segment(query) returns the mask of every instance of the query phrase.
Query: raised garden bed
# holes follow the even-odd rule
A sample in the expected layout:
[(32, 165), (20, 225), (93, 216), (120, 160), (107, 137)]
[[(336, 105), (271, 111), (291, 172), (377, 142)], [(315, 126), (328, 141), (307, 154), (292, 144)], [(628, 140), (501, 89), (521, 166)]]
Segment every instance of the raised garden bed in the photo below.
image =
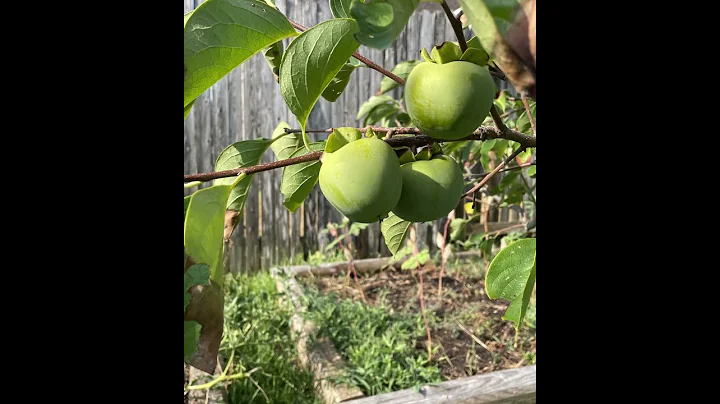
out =
[[(470, 260), (453, 260), (443, 279), (442, 296), (438, 296), (437, 270), (431, 270), (424, 275), (424, 294), (433, 350), (431, 363), (439, 370), (439, 383), (417, 383), (413, 389), (391, 392), (382, 392), (371, 397), (358, 398), (357, 387), (367, 391), (366, 387), (333, 383), (333, 378), (343, 373), (342, 367), (354, 365), (342, 361), (347, 354), (334, 350), (326, 337), (322, 344), (311, 344), (310, 334), (320, 334), (314, 323), (301, 343), (309, 347), (309, 357), (322, 358), (323, 354), (313, 353), (313, 346), (333, 351), (323, 356), (335, 358), (324, 365), (321, 358), (312, 363), (315, 376), (322, 375), (323, 388), (319, 389), (325, 402), (351, 401), (361, 403), (369, 403), (452, 402), (484, 403), (495, 402), (535, 402), (535, 314), (533, 297), (526, 323), (516, 335), (511, 323), (500, 319), (508, 304), (488, 299), (485, 293), (483, 279), (485, 264), (475, 257)], [(302, 266), (274, 270), (276, 276), (283, 274), (291, 279), (282, 281), (293, 286), (288, 290), (299, 310), (304, 312), (308, 294), (318, 296), (335, 295), (340, 303), (344, 298), (360, 302), (369, 307), (383, 307), (394, 314), (408, 318), (419, 315), (419, 285), (417, 276), (405, 270), (399, 270), (399, 263), (391, 264), (387, 259), (355, 260), (358, 279), (347, 277), (347, 263), (327, 264), (317, 267)], [(420, 356), (429, 347), (425, 336), (415, 339), (415, 348)], [(294, 320), (301, 328), (308, 315), (296, 315)], [(349, 395), (338, 394), (338, 391), (353, 391)], [(323, 371), (324, 366), (331, 371)]]

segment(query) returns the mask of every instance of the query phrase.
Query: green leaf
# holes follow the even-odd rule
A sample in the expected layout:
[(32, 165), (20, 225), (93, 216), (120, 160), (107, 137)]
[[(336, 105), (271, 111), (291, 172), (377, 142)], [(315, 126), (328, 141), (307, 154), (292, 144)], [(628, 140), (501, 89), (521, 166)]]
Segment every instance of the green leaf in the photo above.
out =
[(393, 101), (392, 103), (381, 104), (372, 109), (368, 114), (364, 120), (362, 125), (365, 126), (369, 124), (374, 124), (380, 122), (385, 119), (387, 119), (396, 114), (401, 110), (397, 102)]
[(527, 172), (530, 177), (535, 178), (536, 178), (536, 165), (533, 165), (529, 167)]
[(427, 160), (431, 160), (432, 156), (432, 151), (428, 148), (424, 148), (415, 155), (415, 159), (416, 161)]
[(499, 96), (494, 102), (500, 111), (498, 112), (504, 113), (506, 109), (507, 105), (507, 98), (505, 92), (506, 91), (501, 91)]
[(338, 73), (331, 81), (327, 88), (322, 93), (323, 98), (331, 102), (335, 102), (347, 86), (349, 82), (351, 74), (356, 68), (366, 66), (361, 62), (352, 56), (349, 61), (345, 63)]
[(267, 63), (277, 80), (279, 76), (280, 63), (283, 53), (283, 45), (282, 41), (279, 41), (264, 49), (263, 50), (263, 54)]
[(433, 63), (434, 62), (429, 54), (425, 48), (422, 48), (421, 53), (421, 57), (425, 62), (429, 62)]
[[(392, 73), (405, 80), (406, 80), (413, 68), (423, 61), (417, 60), (409, 60), (397, 64), (391, 71)], [(388, 77), (383, 77), (380, 84), (380, 93), (383, 94), (401, 85)]]
[(409, 233), (409, 229), (412, 223), (401, 219), (393, 213), (390, 212), (389, 216), (381, 222), (381, 232), (384, 238), (386, 245), (391, 253), (395, 255), (401, 247)]
[[(523, 111), (518, 118), (516, 124), (517, 128), (515, 129), (520, 132), (528, 134), (532, 134), (532, 127), (528, 116), (527, 111)], [(536, 104), (533, 102), (531, 106), (530, 104), (530, 109), (534, 118), (536, 118)], [(536, 123), (536, 119), (535, 120)]]
[(354, 0), (351, 4), (350, 14), (358, 23), (360, 31), (355, 36), (356, 40), (362, 44), (377, 49), (385, 49), (391, 46), (394, 39), (393, 34), (393, 27), (394, 15), (393, 6), (387, 2), (377, 1), (366, 3), (359, 0)]
[(188, 25), (187, 24), (187, 22), (191, 15), (193, 14), (194, 10), (192, 10), (184, 14), (184, 26)]
[(357, 128), (347, 127), (342, 127), (340, 128), (335, 128), (328, 138), (325, 147), (324, 152), (331, 153), (338, 150), (350, 142), (358, 140), (362, 138), (362, 134)]
[(492, 299), (502, 298), (511, 302), (503, 318), (515, 323), (515, 328), (519, 329), (525, 315), (536, 277), (536, 239), (521, 239), (509, 245), (497, 254), (490, 264), (486, 277), (486, 288), (488, 296)]
[(194, 102), (197, 100), (192, 100), (189, 104), (184, 107), (184, 119), (186, 119), (194, 104)]
[(356, 119), (360, 120), (364, 116), (368, 114), (379, 105), (384, 104), (395, 103), (395, 100), (391, 96), (384, 94), (385, 95), (372, 96), (365, 102), (360, 106)]
[(185, 360), (189, 360), (192, 355), (196, 352), (197, 344), (200, 336), (201, 326), (195, 321), (184, 321), (184, 356)]
[(284, 129), (291, 126), (284, 121), (281, 121), (274, 130), (272, 136), (273, 142), (270, 147), (278, 160), (283, 160), (289, 158), (290, 155), (302, 146), (302, 141), (299, 135), (295, 133), (287, 134)]
[(399, 159), (400, 165), (416, 161), (413, 152), (408, 148), (407, 147), (406, 151), (401, 154), (398, 159)]
[(221, 262), (223, 243), (225, 208), (232, 189), (232, 185), (215, 185), (210, 187), (196, 191), (191, 197), (184, 222), (184, 237), (185, 251), (195, 262), (205, 264), (210, 268), (210, 278), (221, 286), (223, 281), (223, 272)]
[(332, 14), (335, 18), (352, 18), (350, 14), (351, 4), (354, 0), (330, 0), (330, 7)]
[[(311, 161), (284, 167), (280, 190), (283, 194), (285, 198), (283, 204), (290, 212), (295, 212), (302, 204), (314, 187), (318, 180), (321, 164), (319, 160)], [(310, 151), (322, 151), (325, 146), (325, 141), (308, 144)], [(307, 153), (306, 148), (301, 148), (294, 152), (290, 157), (297, 157)]]
[(318, 99), (349, 58), (359, 48), (359, 43), (354, 39), (354, 35), (358, 30), (358, 24), (352, 19), (334, 19), (320, 23), (301, 34), (290, 43), (282, 59), (280, 73), (280, 87), (283, 98), (288, 107), (298, 120), (301, 126), (304, 144), (308, 148), (308, 141), (305, 130), (308, 117)]
[[(221, 171), (243, 167), (250, 167), (258, 164), (266, 150), (273, 141), (263, 138), (237, 142), (229, 146), (222, 151), (218, 157), (215, 164), (215, 171)], [(244, 205), (252, 180), (252, 175), (248, 175), (233, 189), (227, 204), (227, 209), (239, 212), (243, 210)], [(231, 184), (237, 177), (228, 177), (218, 179), (214, 181), (214, 185)]]
[(489, 60), (489, 56), (487, 52), (483, 48), (478, 37), (475, 36), (467, 42), (468, 49), (463, 53), (461, 60), (466, 61), (477, 64), (481, 66), (486, 66)]
[(445, 42), (438, 46), (433, 47), (431, 51), (431, 56), (433, 60), (439, 64), (443, 64), (451, 62), (460, 60), (463, 54), (459, 46), (452, 42)]
[[(405, 28), (410, 17), (420, 3), (420, 0), (375, 0), (363, 4), (356, 0), (351, 3), (358, 8), (369, 9), (361, 13), (351, 8), (351, 17), (358, 19), (358, 23), (362, 30), (358, 37), (362, 44), (377, 49), (385, 49), (391, 45)], [(366, 27), (371, 26), (378, 28), (387, 26), (389, 16), (392, 18), (392, 22), (387, 29), (389, 32), (382, 30), (373, 33)], [(389, 4), (392, 8), (392, 15), (390, 16), (387, 7), (383, 4)], [(371, 34), (375, 38), (370, 38)]]
[[(391, 72), (406, 81), (410, 73), (418, 64), (422, 62), (421, 60), (406, 60), (408, 61), (401, 62), (397, 64), (392, 68)], [(383, 94), (399, 86), (398, 82), (394, 80), (389, 77), (384, 77), (380, 82), (380, 94)]]
[(184, 37), (184, 64), (188, 70), (184, 83), (184, 105), (186, 106), (225, 75), (259, 51), (283, 39), (297, 34), (284, 15), (274, 8), (262, 2), (254, 0), (208, 0), (197, 7), (185, 24)]
[(189, 196), (185, 196), (184, 199), (184, 216), (188, 215), (187, 214), (187, 211), (191, 197), (191, 195)]
[(458, 240), (464, 238), (465, 232), (466, 227), (469, 221), (469, 220), (457, 218), (451, 221), (449, 226), (450, 234), (450, 240), (453, 241)]
[(191, 299), (191, 295), (187, 292), (189, 288), (196, 285), (210, 285), (210, 269), (208, 265), (202, 264), (194, 264), (184, 273), (184, 311)]

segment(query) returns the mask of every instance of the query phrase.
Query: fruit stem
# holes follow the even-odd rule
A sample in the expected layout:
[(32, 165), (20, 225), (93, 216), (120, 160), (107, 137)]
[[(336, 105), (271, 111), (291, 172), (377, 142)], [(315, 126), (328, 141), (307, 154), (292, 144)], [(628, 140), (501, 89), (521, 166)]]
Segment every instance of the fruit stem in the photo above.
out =
[(468, 49), (467, 44), (462, 29), (462, 24), (453, 14), (451, 10), (444, 0), (441, 5), (451, 25), (458, 40), (458, 43), (462, 52), (464, 52)]

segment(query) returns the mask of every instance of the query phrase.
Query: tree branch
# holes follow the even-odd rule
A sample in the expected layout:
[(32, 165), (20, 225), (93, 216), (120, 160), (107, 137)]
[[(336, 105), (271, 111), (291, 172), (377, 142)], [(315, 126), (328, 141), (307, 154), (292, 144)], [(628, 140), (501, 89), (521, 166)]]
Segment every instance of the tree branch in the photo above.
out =
[(518, 155), (524, 151), (526, 147), (525, 146), (521, 146), (507, 158), (502, 162), (486, 176), (475, 186), (470, 190), (463, 195), (463, 197), (471, 195), (481, 188), (484, 185), (508, 163), (514, 159)]
[(446, 1), (442, 1), (441, 5), (451, 25), (458, 40), (459, 45), (462, 52), (466, 51), (468, 47), (464, 35), (462, 31), (462, 24), (453, 14)]
[(536, 129), (535, 120), (530, 110), (529, 104), (525, 92), (521, 93), (522, 100), (530, 122), (533, 132), (534, 135), (536, 135)]
[[(401, 85), (405, 85), (405, 80), (373, 62), (356, 51), (353, 53), (353, 57), (365, 64), (370, 68), (375, 70), (390, 78), (395, 81)], [(307, 31), (308, 28), (301, 25), (297, 23), (292, 20), (288, 19), (291, 25), (296, 29), (302, 32)]]
[[(322, 151), (316, 151), (297, 157), (249, 167), (213, 172), (185, 175), (184, 182), (200, 181), (204, 182), (220, 178), (236, 176), (241, 173), (252, 174), (319, 159), (322, 155)], [(376, 132), (387, 132), (392, 130), (396, 134), (413, 134), (417, 136), (408, 136), (402, 137), (394, 136), (390, 139), (385, 140), (391, 147), (410, 146), (423, 146), (432, 141), (437, 142), (451, 142), (446, 140), (434, 139), (422, 134), (419, 129), (406, 127), (389, 128), (385, 127), (370, 127)], [(467, 137), (455, 141), (475, 140), (482, 141), (498, 138), (502, 138), (515, 141), (527, 147), (535, 147), (535, 138), (509, 129), (505, 134), (501, 134), (496, 128), (484, 125)], [(316, 133), (321, 132), (332, 132), (332, 128), (325, 130), (306, 130), (306, 132)], [(286, 128), (285, 133), (300, 133), (301, 129), (292, 129)], [(364, 133), (367, 128), (356, 128)]]
[(236, 176), (241, 173), (252, 174), (259, 172), (266, 171), (291, 165), (315, 160), (319, 159), (323, 152), (321, 151), (316, 151), (300, 156), (292, 158), (254, 166), (221, 171), (187, 175), (184, 176), (185, 182), (198, 181), (208, 181), (220, 178)]
[[(469, 136), (455, 141), (474, 140), (478, 140), (483, 141), (497, 138), (501, 138), (515, 141), (529, 147), (536, 147), (536, 142), (535, 137), (527, 135), (517, 131), (509, 129), (503, 125), (505, 129), (504, 133), (492, 126), (481, 126)], [(395, 135), (402, 134), (409, 134), (422, 135), (420, 129), (412, 127), (381, 127), (371, 126), (372, 130), (376, 132), (387, 132), (392, 129)], [(430, 138), (423, 135), (422, 141), (417, 141), (407, 140), (407, 137), (396, 139), (403, 139), (403, 141), (408, 143), (399, 144), (399, 146), (406, 145), (408, 146), (413, 145), (424, 145)], [(315, 133), (332, 132), (333, 128), (323, 130), (306, 130), (306, 132)], [(286, 133), (302, 133), (301, 129), (285, 129)], [(434, 141), (439, 143), (452, 141), (438, 139)], [(364, 133), (366, 128), (356, 128)], [(393, 138), (393, 141), (397, 138)]]

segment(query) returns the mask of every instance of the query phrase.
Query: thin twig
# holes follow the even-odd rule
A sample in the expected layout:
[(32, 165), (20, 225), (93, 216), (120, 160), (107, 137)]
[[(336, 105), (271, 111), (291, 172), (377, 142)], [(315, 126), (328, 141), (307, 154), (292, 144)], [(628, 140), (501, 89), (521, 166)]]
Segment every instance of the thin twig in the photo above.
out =
[(456, 319), (456, 323), (460, 329), (473, 339), (474, 341), (484, 348), (489, 352), (493, 351), (484, 343), (458, 321)]
[[(395, 81), (401, 85), (405, 85), (405, 80), (373, 62), (356, 51), (353, 54), (354, 57), (371, 68), (379, 72)], [(294, 28), (302, 32), (306, 31), (309, 29), (297, 23), (292, 20), (288, 19), (288, 20)]]
[(462, 52), (466, 51), (468, 47), (462, 30), (462, 24), (453, 14), (446, 1), (442, 1), (441, 5), (451, 25), (458, 40), (459, 45)]
[[(530, 162), (532, 163), (528, 163), (516, 166), (505, 168), (499, 171), (499, 173), (515, 170), (524, 168), (536, 165), (536, 162)], [(477, 179), (483, 178), (488, 175), (490, 174), (488, 173), (481, 173), (479, 174), (469, 174), (468, 176), (472, 177), (474, 176), (478, 177)]]
[(524, 90), (521, 94), (522, 100), (529, 119), (533, 132), (534, 135), (536, 135), (536, 127), (535, 120), (530, 110), (528, 101), (525, 93)]
[(478, 190), (490, 180), (504, 166), (510, 161), (511, 161), (518, 155), (525, 150), (525, 146), (521, 146), (503, 161), (476, 185), (469, 191), (462, 195), (464, 196), (468, 196), (472, 194)]
[[(447, 234), (449, 225), (452, 219), (451, 217), (448, 217), (444, 227), (442, 248), (441, 251), (441, 270), (438, 279), (438, 298), (442, 300), (442, 281), (444, 274), (446, 262), (446, 255), (445, 250), (447, 247)], [(454, 217), (454, 213), (452, 216)]]

